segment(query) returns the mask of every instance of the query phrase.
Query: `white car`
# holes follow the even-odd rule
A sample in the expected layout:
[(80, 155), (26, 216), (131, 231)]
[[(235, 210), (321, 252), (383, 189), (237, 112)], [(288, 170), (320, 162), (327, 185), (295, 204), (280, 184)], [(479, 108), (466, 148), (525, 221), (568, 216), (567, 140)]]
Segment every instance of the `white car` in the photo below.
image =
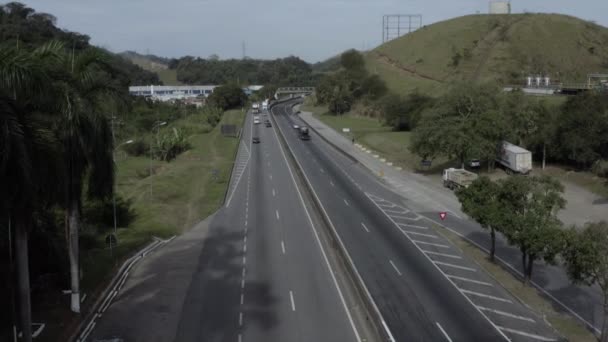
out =
[(299, 126), (294, 124), (293, 127), (295, 129), (299, 129)]
[(260, 124), (260, 120), (256, 119), (254, 120), (254, 124)]

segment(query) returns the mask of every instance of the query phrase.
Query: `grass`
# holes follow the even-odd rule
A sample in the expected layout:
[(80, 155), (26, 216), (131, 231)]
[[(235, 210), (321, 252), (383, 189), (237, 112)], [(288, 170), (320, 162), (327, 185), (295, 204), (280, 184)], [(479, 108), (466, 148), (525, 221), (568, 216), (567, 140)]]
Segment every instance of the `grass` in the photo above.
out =
[(177, 71), (174, 69), (164, 69), (162, 70), (157, 70), (155, 71), (164, 85), (182, 85), (183, 83), (177, 80)]
[(454, 233), (440, 227), (434, 226), (435, 231), (447, 238), (455, 245), (460, 248), (467, 257), (475, 261), (481, 268), (499, 283), (516, 298), (527, 305), (537, 315), (544, 318), (557, 332), (569, 341), (586, 342), (594, 342), (598, 339), (584, 326), (580, 322), (570, 315), (557, 310), (552, 302), (544, 296), (534, 287), (524, 285), (522, 281), (499, 265), (490, 261), (488, 254), (478, 248)]
[(554, 177), (558, 179), (572, 183), (590, 191), (597, 195), (608, 198), (608, 187), (606, 183), (606, 179), (599, 177), (591, 172), (581, 171), (571, 171), (566, 169), (553, 166), (547, 166), (544, 171), (540, 171), (540, 167), (537, 168), (537, 171)]
[[(139, 248), (151, 241), (153, 236), (165, 238), (178, 234), (188, 229), (217, 210), (222, 204), (225, 191), (228, 185), (230, 172), (233, 164), (233, 158), (239, 139), (221, 136), (219, 124), (210, 133), (196, 133), (190, 137), (191, 149), (180, 155), (170, 163), (155, 160), (150, 163), (150, 159), (143, 157), (130, 157), (117, 159), (117, 194), (133, 201), (133, 207), (136, 212), (136, 219), (127, 227), (119, 227), (117, 235), (119, 244), (115, 249), (113, 258), (108, 249), (96, 249), (86, 252), (82, 257), (83, 269), (88, 271), (84, 274), (83, 285), (85, 289), (93, 290), (109, 276), (118, 263)], [(240, 110), (225, 112), (221, 123), (241, 125), (244, 115)], [(173, 125), (183, 125), (189, 122), (195, 127), (197, 123), (202, 126), (202, 118), (194, 116), (176, 121)], [(154, 170), (152, 177), (148, 176), (150, 164)], [(214, 179), (212, 170), (217, 170), (218, 178)], [(104, 236), (99, 235), (99, 243), (103, 245)]]

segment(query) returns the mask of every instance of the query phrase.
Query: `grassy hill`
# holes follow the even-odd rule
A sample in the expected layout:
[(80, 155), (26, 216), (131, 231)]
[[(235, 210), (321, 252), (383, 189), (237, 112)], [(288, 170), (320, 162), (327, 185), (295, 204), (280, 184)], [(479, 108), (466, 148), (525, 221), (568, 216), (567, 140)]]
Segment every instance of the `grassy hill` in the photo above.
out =
[(151, 71), (156, 73), (164, 85), (181, 85), (182, 83), (177, 80), (177, 71), (174, 69), (169, 69), (169, 65), (170, 59), (156, 56), (154, 55), (143, 55), (133, 51), (126, 51), (119, 54), (130, 61), (146, 70)]
[(566, 83), (584, 83), (588, 73), (608, 72), (608, 28), (570, 16), (551, 14), (515, 14), (511, 15), (474, 15), (456, 18), (426, 26), (415, 32), (384, 44), (366, 54), (367, 68), (385, 79), (390, 89), (399, 92), (407, 92), (417, 89), (423, 92), (441, 93), (447, 84), (457, 81), (496, 81), (500, 84), (523, 84), (526, 76), (532, 74), (548, 75), (554, 80)]

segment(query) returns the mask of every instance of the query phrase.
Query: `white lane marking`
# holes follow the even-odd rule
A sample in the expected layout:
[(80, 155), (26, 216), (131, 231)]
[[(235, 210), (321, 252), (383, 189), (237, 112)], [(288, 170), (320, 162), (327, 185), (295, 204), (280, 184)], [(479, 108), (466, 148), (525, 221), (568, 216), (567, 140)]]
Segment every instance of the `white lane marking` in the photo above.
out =
[(334, 181), (330, 181), (330, 184), (333, 188), (335, 186), (333, 182)]
[(292, 311), (296, 311), (294, 298), (293, 293), (290, 289), (289, 294), (290, 292), (290, 298)]
[(402, 274), (396, 266), (392, 260), (389, 260), (390, 263), (395, 270), (399, 276), (402, 276)]
[(441, 244), (431, 243), (417, 240), (413, 240), (411, 241), (417, 244), (421, 244), (428, 245), (436, 247), (445, 248), (450, 248), (449, 246)]
[(385, 331), (388, 335), (389, 337), (389, 342), (396, 342), (394, 338), (385, 321), (383, 320), (382, 319), (382, 324)]
[(241, 293), (240, 301), (240, 305), (243, 305), (244, 303), (244, 295), (245, 294)]
[[(244, 168), (243, 171), (239, 174), (233, 189), (226, 203), (226, 204), (227, 209), (230, 205), (232, 199), (237, 188), (244, 173)], [(246, 166), (249, 162), (251, 157), (251, 148), (252, 142), (250, 138), (249, 144), (249, 148), (247, 150), (246, 143), (243, 145), (246, 147), (247, 151), (247, 159), (245, 163)], [(253, 132), (253, 123), (254, 122), (250, 121), (250, 133), (252, 136)]]
[(320, 168), (321, 173), (325, 173), (326, 172), (322, 169), (324, 168)]
[(242, 278), (245, 278), (246, 273), (246, 269), (244, 266), (242, 269)]
[[(414, 221), (418, 221), (422, 218), (421, 216), (417, 216), (414, 218), (403, 216), (394, 215), (390, 215), (391, 218), (398, 219), (402, 219)], [(400, 224), (402, 223), (397, 223), (397, 222), (395, 223)]]
[(418, 236), (422, 236), (435, 239), (437, 239), (439, 238), (435, 235), (421, 233), (404, 230), (402, 232), (405, 234), (409, 234)]
[(245, 221), (244, 225), (245, 223), (245, 228), (248, 224), (248, 221)]
[(508, 303), (512, 303), (512, 301), (511, 300), (502, 298), (473, 291), (462, 289), (460, 289), (460, 291), (466, 294), (467, 294), (479, 297), (486, 298), (502, 302)]
[(348, 206), (350, 206), (349, 202), (345, 199), (344, 198), (344, 203)]
[(286, 254), (286, 251), (284, 241), (281, 241), (281, 246), (283, 255), (284, 254)]
[(243, 243), (246, 244), (247, 242), (247, 238), (246, 234), (243, 238)]
[(403, 211), (396, 211), (384, 209), (382, 209), (385, 213), (392, 214), (406, 214), (410, 212), (409, 210)]
[(246, 256), (243, 256), (242, 263), (244, 266), (246, 263)]
[(538, 340), (543, 341), (551, 342), (552, 341), (557, 341), (557, 339), (549, 338), (542, 336), (521, 331), (513, 329), (507, 328), (500, 326), (496, 326), (500, 329), (504, 331), (519, 335)]
[(278, 221), (280, 218), (279, 214), (278, 210), (279, 209), (275, 210), (276, 218)]
[(477, 270), (473, 268), (462, 266), (452, 264), (438, 261), (431, 261), (435, 264), (451, 267), (469, 271), (473, 272), (477, 272)]
[(532, 323), (536, 323), (535, 320), (534, 320), (530, 318), (517, 315), (502, 311), (489, 308), (481, 306), (476, 306), (481, 310), (485, 311), (494, 312), (493, 313), (512, 318), (530, 322)]
[(243, 313), (241, 312), (239, 312), (239, 326), (242, 326), (243, 324)]
[(273, 197), (277, 196), (276, 195), (275, 189), (273, 187), (272, 192)]
[[(282, 156), (290, 174), (292, 181), (297, 192), (302, 206), (308, 219), (309, 225), (315, 236), (317, 243), (330, 274), (337, 292), (356, 338), (356, 342), (361, 342), (361, 338), (355, 324), (348, 306), (345, 301), (343, 293), (338, 284), (337, 280), (326, 253), (321, 242), (319, 235), (315, 227), (311, 216), (305, 203), (301, 192), (298, 186), (294, 175), (290, 165), (289, 164), (284, 149), (279, 140), (276, 130), (273, 129), (275, 139), (281, 151)], [(390, 337), (392, 342), (395, 340), (383, 319), (382, 324)], [(312, 188), (314, 196), (318, 199), (316, 192)], [(304, 172), (303, 174), (308, 183), (309, 182), (308, 178)], [(327, 214), (324, 207), (322, 205), (322, 210)], [(299, 163), (296, 156), (296, 163)], [(333, 228), (333, 223), (330, 222)]]
[(425, 250), (421, 250), (425, 253), (428, 254), (441, 256), (456, 259), (462, 259), (462, 257), (457, 255), (448, 254), (431, 251)]
[(273, 176), (272, 178), (272, 174), (269, 175), (270, 180), (272, 180)]
[(362, 224), (361, 222), (362, 227), (369, 233), (370, 231), (363, 222)]
[(437, 327), (438, 327), (445, 337), (448, 342), (452, 342), (452, 340), (447, 333), (443, 328), (437, 321), (436, 323)]
[(242, 336), (239, 332), (238, 337), (238, 342), (242, 342)]
[(245, 243), (243, 246), (243, 253), (246, 253), (247, 249), (247, 245)]
[(383, 208), (392, 208), (397, 207), (397, 205), (393, 203), (390, 203), (389, 201), (390, 206), (385, 204), (379, 204), (377, 205)]
[(241, 289), (244, 289), (245, 285), (245, 281), (244, 277), (241, 281)]
[(468, 278), (451, 275), (445, 275), (449, 278), (455, 279), (459, 280), (476, 284), (480, 285), (489, 286), (494, 286), (490, 283), (471, 279)]
[(401, 223), (397, 223), (397, 225), (401, 228), (402, 226), (408, 228), (418, 229), (423, 230), (428, 230), (428, 227), (421, 226), (415, 225), (405, 224)]

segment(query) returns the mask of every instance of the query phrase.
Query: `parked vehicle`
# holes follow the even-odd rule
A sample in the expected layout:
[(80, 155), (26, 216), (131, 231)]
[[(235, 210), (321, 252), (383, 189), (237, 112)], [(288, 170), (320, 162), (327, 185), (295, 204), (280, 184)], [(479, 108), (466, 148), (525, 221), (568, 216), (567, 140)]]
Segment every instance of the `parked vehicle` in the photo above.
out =
[(310, 140), (309, 128), (307, 127), (300, 127), (299, 132), (299, 136), (301, 140)]
[(478, 159), (471, 159), (468, 164), (470, 168), (476, 169), (480, 168), (481, 164), (481, 161)]
[(478, 178), (477, 174), (463, 169), (450, 168), (443, 171), (443, 182), (444, 186), (453, 190), (460, 188), (467, 188), (472, 182)]
[(505, 141), (503, 141), (499, 149), (496, 161), (505, 168), (505, 171), (510, 174), (513, 173), (528, 174), (532, 169), (532, 153), (529, 151), (523, 148)]

